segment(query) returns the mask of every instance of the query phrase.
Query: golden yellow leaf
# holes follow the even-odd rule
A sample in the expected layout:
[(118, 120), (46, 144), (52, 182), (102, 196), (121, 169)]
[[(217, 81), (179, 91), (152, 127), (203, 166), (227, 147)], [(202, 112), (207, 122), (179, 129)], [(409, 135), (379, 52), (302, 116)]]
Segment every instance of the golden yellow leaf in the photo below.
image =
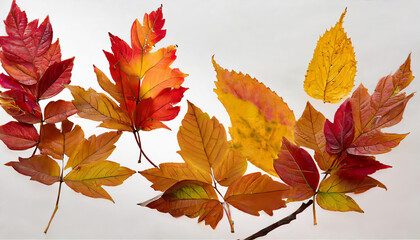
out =
[(93, 162), (86, 164), (80, 165), (69, 172), (64, 178), (65, 183), (71, 188), (75, 191), (92, 198), (104, 198), (114, 202), (110, 195), (101, 187), (104, 186), (116, 186), (122, 184), (124, 180), (125, 180), (136, 172), (125, 167), (122, 167), (117, 163), (109, 161), (102, 161), (100, 162)]
[(295, 119), (294, 115), (282, 98), (254, 78), (244, 74), (226, 70), (219, 66), (213, 59), (213, 64), (217, 74), (216, 89), (214, 90), (229, 114), (232, 126), (229, 131), (232, 138), (233, 148), (238, 151), (252, 163), (273, 176), (278, 176), (273, 167), (273, 161), (277, 156), (282, 144), (282, 138), (284, 137), (293, 142), (293, 127), (295, 123)]
[(354, 80), (356, 72), (356, 63), (354, 50), (350, 39), (344, 31), (343, 24), (343, 19), (346, 13), (347, 8), (342, 14), (335, 26), (325, 32), (323, 36), (319, 39), (312, 59), (308, 67), (307, 74), (304, 83), (304, 89), (308, 95), (316, 99), (320, 99), (325, 102), (334, 103), (338, 102), (350, 93), (354, 85)]
[(112, 153), (115, 148), (115, 144), (121, 136), (121, 132), (108, 132), (102, 134), (98, 136), (94, 135), (90, 136), (89, 139), (85, 139), (81, 142), (79, 142), (80, 146), (75, 153), (72, 154), (67, 163), (65, 169), (70, 168), (68, 167), (74, 168), (82, 164), (86, 164), (91, 162), (104, 161)]
[(74, 98), (73, 103), (78, 110), (79, 110), (78, 115), (84, 118), (102, 122), (99, 126), (112, 129), (123, 130), (128, 131), (132, 131), (130, 118), (127, 113), (120, 108), (114, 101), (102, 93), (98, 93), (91, 88), (87, 91), (80, 87), (76, 86), (72, 86), (68, 85), (67, 87), (71, 92)]
[(178, 152), (187, 164), (211, 176), (211, 168), (213, 164), (220, 161), (224, 158), (228, 148), (228, 144), (225, 130), (222, 124), (221, 125), (215, 117), (210, 119), (209, 115), (194, 105), (190, 102), (188, 102), (188, 111), (183, 120), (177, 136), (179, 145), (181, 150)]

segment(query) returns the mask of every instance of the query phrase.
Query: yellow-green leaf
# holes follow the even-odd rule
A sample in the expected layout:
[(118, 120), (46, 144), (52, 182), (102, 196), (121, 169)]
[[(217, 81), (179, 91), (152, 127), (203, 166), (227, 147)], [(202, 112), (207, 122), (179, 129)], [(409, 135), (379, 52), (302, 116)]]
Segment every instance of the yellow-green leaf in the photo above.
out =
[(341, 101), (346, 96), (350, 93), (354, 85), (354, 80), (356, 72), (356, 63), (354, 50), (350, 39), (344, 31), (343, 24), (343, 19), (346, 13), (347, 8), (342, 14), (335, 26), (325, 32), (323, 36), (319, 38), (317, 45), (314, 52), (313, 57), (308, 67), (307, 74), (304, 83), (304, 89), (308, 95), (316, 99), (320, 99), (325, 102), (334, 103)]
[(216, 89), (214, 90), (229, 114), (232, 126), (229, 131), (232, 138), (233, 148), (238, 151), (252, 163), (263, 170), (277, 177), (277, 175), (273, 167), (273, 161), (281, 147), (283, 136), (293, 142), (293, 127), (295, 123), (295, 119), (294, 115), (282, 98), (254, 78), (244, 74), (226, 70), (219, 66), (213, 59), (213, 64), (217, 74)]

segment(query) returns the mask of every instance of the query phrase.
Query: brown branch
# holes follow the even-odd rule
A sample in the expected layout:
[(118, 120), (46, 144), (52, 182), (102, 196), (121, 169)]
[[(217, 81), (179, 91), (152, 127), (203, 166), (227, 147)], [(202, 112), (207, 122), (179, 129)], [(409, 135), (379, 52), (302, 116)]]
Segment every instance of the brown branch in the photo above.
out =
[(301, 213), (302, 212), (311, 205), (313, 204), (313, 200), (310, 200), (306, 203), (302, 203), (302, 205), (294, 212), (288, 216), (263, 229), (252, 235), (244, 239), (245, 240), (250, 240), (267, 235), (270, 232), (278, 227), (282, 226), (283, 225), (288, 224), (292, 221), (296, 219), (297, 214)]

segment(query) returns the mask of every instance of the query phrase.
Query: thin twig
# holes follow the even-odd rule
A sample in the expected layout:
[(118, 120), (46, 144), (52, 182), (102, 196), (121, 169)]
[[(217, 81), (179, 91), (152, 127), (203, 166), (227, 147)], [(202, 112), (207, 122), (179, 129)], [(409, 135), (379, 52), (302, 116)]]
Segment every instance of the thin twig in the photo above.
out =
[(283, 225), (288, 224), (292, 221), (296, 219), (297, 214), (301, 213), (302, 212), (311, 205), (313, 204), (313, 200), (310, 200), (306, 203), (302, 203), (302, 205), (294, 212), (288, 216), (269, 226), (246, 238), (243, 240), (250, 240), (267, 235), (270, 232), (279, 227)]
[(139, 133), (137, 131), (132, 133), (134, 134), (134, 135), (137, 143), (140, 150), (139, 163), (141, 162), (141, 155), (143, 155), (149, 163), (153, 165), (156, 168), (160, 168), (157, 165), (152, 162), (144, 152), (141, 145), (141, 142)]

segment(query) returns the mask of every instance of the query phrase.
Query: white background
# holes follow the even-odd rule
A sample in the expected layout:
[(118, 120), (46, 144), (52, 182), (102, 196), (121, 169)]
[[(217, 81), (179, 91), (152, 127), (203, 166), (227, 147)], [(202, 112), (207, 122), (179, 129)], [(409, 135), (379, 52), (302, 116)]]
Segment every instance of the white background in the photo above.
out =
[[(344, 9), (349, 7), (343, 25), (355, 47), (358, 72), (355, 85), (362, 83), (372, 92), (379, 78), (397, 70), (411, 51), (413, 75), (419, 75), (420, 69), (420, 1), (185, 1), (108, 1), (19, 0), (18, 5), (27, 12), (30, 19), (43, 18), (49, 13), (54, 31), (54, 39), (59, 36), (64, 59), (76, 56), (72, 80), (72, 84), (101, 91), (92, 68), (93, 63), (109, 75), (108, 65), (101, 49), (111, 50), (107, 33), (111, 32), (129, 42), (129, 31), (135, 18), (142, 20), (144, 13), (154, 10), (163, 3), (163, 11), (166, 21), (167, 37), (159, 43), (158, 48), (178, 43), (178, 58), (173, 65), (189, 75), (184, 84), (189, 89), (180, 105), (182, 109), (176, 120), (167, 123), (174, 131), (158, 130), (141, 134), (145, 151), (155, 163), (182, 161), (176, 152), (179, 148), (176, 139), (177, 130), (186, 111), (186, 98), (220, 120), (226, 127), (230, 125), (228, 116), (213, 90), (216, 78), (211, 62), (212, 54), (221, 66), (247, 73), (263, 82), (285, 100), (299, 119), (308, 100), (331, 120), (338, 105), (324, 105), (321, 101), (310, 99), (303, 90), (304, 77), (319, 36), (336, 23)], [(258, 218), (233, 209), (236, 233), (231, 234), (225, 217), (215, 230), (186, 217), (173, 218), (169, 215), (135, 205), (156, 195), (147, 180), (136, 174), (119, 187), (106, 188), (116, 202), (85, 197), (63, 185), (60, 207), (47, 236), (42, 233), (54, 208), (58, 185), (48, 186), (33, 181), (2, 164), (30, 155), (32, 150), (20, 152), (10, 150), (0, 142), (0, 238), (180, 238), (201, 239), (205, 238), (232, 239), (244, 238), (293, 212), (300, 204), (288, 204), (288, 208), (275, 211), (273, 218), (263, 213)], [(374, 189), (360, 195), (352, 195), (365, 213), (328, 212), (317, 207), (318, 225), (313, 227), (311, 209), (299, 215), (297, 220), (270, 233), (266, 238), (420, 238), (420, 164), (417, 152), (419, 145), (419, 97), (415, 96), (408, 104), (403, 121), (388, 131), (400, 133), (411, 132), (401, 144), (390, 153), (378, 156), (379, 160), (394, 167), (372, 175), (387, 186), (388, 190)], [(110, 159), (138, 171), (152, 167), (146, 162), (137, 165), (138, 150), (132, 134), (124, 133)], [(85, 129), (86, 136), (107, 131), (95, 126), (99, 123), (75, 117), (71, 118)], [(0, 0), (0, 18), (5, 19), (10, 8), (11, 1)], [(406, 91), (410, 93), (419, 90), (419, 82), (416, 78)], [(1, 125), (12, 119), (1, 111)], [(66, 90), (57, 97), (70, 100), (70, 95)], [(4, 27), (1, 27), (0, 34), (5, 35)]]

